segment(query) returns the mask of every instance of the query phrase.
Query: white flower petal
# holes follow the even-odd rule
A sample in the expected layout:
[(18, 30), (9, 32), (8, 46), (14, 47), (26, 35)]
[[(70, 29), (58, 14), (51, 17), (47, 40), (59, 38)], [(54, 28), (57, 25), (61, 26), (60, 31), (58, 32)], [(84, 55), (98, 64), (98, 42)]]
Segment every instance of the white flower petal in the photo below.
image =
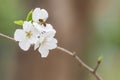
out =
[(46, 45), (48, 49), (52, 50), (53, 49), (57, 48), (57, 44), (55, 43), (50, 43), (52, 44), (48, 43)]
[(50, 51), (46, 48), (42, 46), (39, 46), (41, 47), (37, 50), (41, 53), (41, 57), (45, 57), (44, 58), (48, 56), (49, 52)]
[(50, 30), (54, 28), (53, 27), (51, 24), (46, 24), (46, 29)]
[(41, 9), (40, 19), (42, 19), (46, 21), (48, 17), (48, 13), (45, 9)]
[(32, 38), (36, 38), (35, 39), (40, 37), (40, 32), (34, 27), (32, 30)]
[(49, 33), (49, 37), (54, 37), (55, 36), (55, 32), (54, 31), (50, 31)]
[(45, 37), (50, 38), (55, 36), (55, 33), (52, 31), (47, 31), (49, 32), (44, 31), (40, 33), (42, 34), (40, 36), (45, 38), (47, 38)]
[(51, 49), (49, 50), (54, 49), (57, 47), (57, 40), (54, 38), (50, 38), (52, 39), (47, 40), (46, 45), (47, 49)]
[(28, 23), (26, 20), (23, 25), (23, 30), (28, 32), (32, 30), (33, 28), (33, 26), (30, 20)]
[(51, 38), (51, 43), (58, 43), (57, 39), (53, 38)]
[(21, 29), (17, 29), (14, 34), (14, 39), (17, 41), (21, 41), (25, 39), (25, 32)]
[(21, 41), (19, 42), (19, 46), (22, 50), (27, 51), (30, 47), (31, 44), (26, 40), (25, 41)]
[(35, 8), (33, 12), (32, 18), (34, 22), (35, 22), (39, 23), (39, 19), (43, 19), (45, 22), (48, 17), (48, 13), (45, 9)]
[(32, 14), (32, 18), (34, 22), (39, 22), (40, 9), (41, 8), (35, 8)]
[(34, 50), (36, 50), (39, 46), (40, 43), (38, 42), (36, 42), (34, 46)]
[(44, 26), (41, 25), (35, 22), (33, 22), (34, 27), (40, 32), (42, 32), (44, 30)]
[(56, 32), (52, 25), (50, 24), (46, 24), (46, 27), (44, 27), (44, 31), (47, 33), (43, 34), (50, 37), (54, 37)]
[(39, 39), (38, 40), (37, 36), (31, 36), (29, 40), (31, 44), (35, 44)]
[(55, 33), (56, 33), (56, 32), (52, 25), (50, 24), (46, 24), (46, 29), (47, 31), (51, 31)]
[(55, 36), (55, 32), (54, 31), (51, 31), (47, 32), (43, 35), (49, 38), (50, 36), (50, 38)]

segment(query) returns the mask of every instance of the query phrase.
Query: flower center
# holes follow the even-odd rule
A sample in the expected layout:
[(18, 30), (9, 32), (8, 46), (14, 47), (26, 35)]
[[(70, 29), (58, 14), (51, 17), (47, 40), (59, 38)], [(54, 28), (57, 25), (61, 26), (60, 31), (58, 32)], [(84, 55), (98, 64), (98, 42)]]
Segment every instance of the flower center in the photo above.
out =
[(30, 30), (29, 32), (26, 32), (26, 35), (29, 39), (32, 35), (31, 31)]
[(39, 20), (40, 24), (46, 26), (46, 22), (44, 20), (40, 19)]

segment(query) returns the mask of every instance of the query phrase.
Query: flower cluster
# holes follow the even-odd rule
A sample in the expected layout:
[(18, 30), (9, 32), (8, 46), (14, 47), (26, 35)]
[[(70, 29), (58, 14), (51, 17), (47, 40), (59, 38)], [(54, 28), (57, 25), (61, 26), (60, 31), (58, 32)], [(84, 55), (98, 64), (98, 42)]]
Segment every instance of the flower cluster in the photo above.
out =
[[(22, 29), (16, 29), (15, 33), (14, 34), (14, 39), (19, 42), (19, 46), (22, 50), (26, 51), (31, 47), (29, 46), (34, 45), (34, 50), (38, 50), (41, 54), (41, 57), (47, 57), (49, 53), (49, 50), (55, 49), (57, 46), (57, 41), (54, 37), (56, 33), (56, 32), (52, 25), (47, 23), (46, 22), (46, 21), (48, 17), (48, 12), (44, 9), (36, 8), (31, 12), (31, 19), (29, 20), (27, 20), (23, 22), (22, 27), (23, 25)], [(30, 19), (30, 16), (28, 16), (29, 17)]]

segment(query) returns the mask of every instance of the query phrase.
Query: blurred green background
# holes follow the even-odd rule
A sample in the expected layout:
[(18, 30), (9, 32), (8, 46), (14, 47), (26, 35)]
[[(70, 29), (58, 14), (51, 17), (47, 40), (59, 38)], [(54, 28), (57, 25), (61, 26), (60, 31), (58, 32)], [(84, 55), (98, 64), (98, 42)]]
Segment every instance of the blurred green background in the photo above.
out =
[[(103, 56), (103, 60), (98, 70), (98, 72), (104, 80), (120, 80), (120, 61), (119, 63), (120, 57), (120, 0), (97, 0), (99, 1), (91, 0), (58, 0), (60, 1), (52, 0), (0, 0), (0, 32), (9, 36), (13, 37), (15, 29), (20, 27), (14, 24), (13, 21), (21, 19), (25, 19), (28, 12), (36, 7), (41, 7), (46, 9), (50, 15), (48, 21), (50, 23), (53, 25), (57, 32), (57, 36), (55, 37), (59, 40), (59, 45), (64, 47), (72, 51), (76, 51), (78, 53), (79, 57), (83, 59), (87, 64), (93, 68), (94, 68), (97, 62), (97, 58), (101, 55)], [(22, 69), (25, 67), (20, 68), (19, 66), (23, 66), (24, 60), (28, 60), (31, 59), (31, 55), (25, 55), (28, 57), (26, 57), (21, 54), (30, 53), (28, 52), (21, 52), (17, 44), (4, 38), (0, 37), (0, 80), (33, 80), (95, 80), (95, 78), (88, 72), (84, 69), (80, 67), (74, 62), (70, 56), (62, 54), (62, 56), (60, 56), (59, 51), (53, 51), (54, 54), (51, 53), (46, 61), (42, 59), (40, 59), (43, 64), (44, 62), (42, 69), (45, 69), (44, 66), (48, 66), (46, 72), (40, 73), (46, 75), (45, 77), (39, 77), (39, 71), (38, 68), (32, 67), (31, 68), (34, 75), (21, 75), (23, 74), (22, 70), (23, 71), (27, 69)], [(33, 65), (26, 61), (26, 67), (39, 65), (35, 62), (35, 57), (40, 58), (39, 53), (38, 55), (32, 56), (32, 63), (36, 63)], [(62, 71), (61, 75), (59, 71), (55, 71), (55, 72), (59, 73), (56, 77), (54, 71), (49, 74), (49, 65), (52, 65), (53, 70), (54, 68), (59, 69)], [(57, 66), (58, 68), (55, 67), (55, 65), (58, 65), (57, 62), (58, 61), (54, 62), (57, 58), (58, 60), (61, 65)], [(48, 73), (48, 75), (52, 75), (53, 76), (49, 77), (44, 73)], [(20, 69), (21, 73), (18, 73)], [(41, 61), (37, 60), (39, 64), (39, 62)], [(37, 78), (33, 78), (37, 76), (38, 76)], [(26, 77), (31, 77), (30, 79)], [(61, 68), (63, 68), (63, 71), (62, 70)], [(47, 77), (49, 78), (44, 78)]]

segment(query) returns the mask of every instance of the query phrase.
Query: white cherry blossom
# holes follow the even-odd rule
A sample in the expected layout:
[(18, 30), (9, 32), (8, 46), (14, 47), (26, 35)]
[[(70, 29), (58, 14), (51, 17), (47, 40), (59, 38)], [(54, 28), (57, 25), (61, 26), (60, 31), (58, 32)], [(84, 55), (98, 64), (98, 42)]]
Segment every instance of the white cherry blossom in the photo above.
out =
[(35, 8), (32, 14), (32, 17), (33, 21), (39, 23), (40, 21), (45, 22), (46, 21), (48, 17), (48, 13), (45, 9)]
[(37, 23), (33, 23), (34, 27), (40, 32), (40, 37), (36, 44), (35, 43), (34, 49), (36, 50), (38, 47), (38, 51), (41, 53), (41, 57), (47, 57), (49, 52), (49, 50), (55, 49), (57, 46), (57, 41), (54, 37), (56, 32), (52, 25), (50, 24), (46, 24), (46, 26), (40, 25)]
[(56, 33), (56, 31), (51, 24), (46, 23), (47, 17), (48, 19), (48, 14), (46, 10), (45, 9), (35, 8), (33, 12), (32, 13), (32, 21), (25, 21), (23, 25), (23, 29), (18, 29), (16, 30), (14, 35), (14, 39), (19, 42), (19, 45), (22, 50), (26, 51), (31, 47), (29, 46), (34, 45), (34, 50), (36, 50), (37, 49), (40, 53), (42, 58), (43, 57), (47, 57), (49, 53), (49, 50), (55, 49), (57, 46), (57, 41), (54, 37)]
[(38, 47), (38, 51), (41, 53), (41, 57), (47, 57), (49, 53), (49, 50), (55, 49), (57, 46), (57, 40), (53, 37), (55, 34), (55, 33), (51, 31), (52, 32), (48, 32), (41, 34), (41, 35), (37, 43), (35, 44), (34, 49), (37, 49)]
[(23, 25), (23, 29), (17, 29), (14, 34), (14, 39), (17, 41), (19, 41), (19, 45), (22, 50), (27, 51), (30, 47), (30, 45), (36, 43), (37, 39), (38, 40), (37, 36), (39, 35), (38, 30), (37, 32), (36, 28), (34, 28), (31, 22), (29, 22), (25, 21)]

